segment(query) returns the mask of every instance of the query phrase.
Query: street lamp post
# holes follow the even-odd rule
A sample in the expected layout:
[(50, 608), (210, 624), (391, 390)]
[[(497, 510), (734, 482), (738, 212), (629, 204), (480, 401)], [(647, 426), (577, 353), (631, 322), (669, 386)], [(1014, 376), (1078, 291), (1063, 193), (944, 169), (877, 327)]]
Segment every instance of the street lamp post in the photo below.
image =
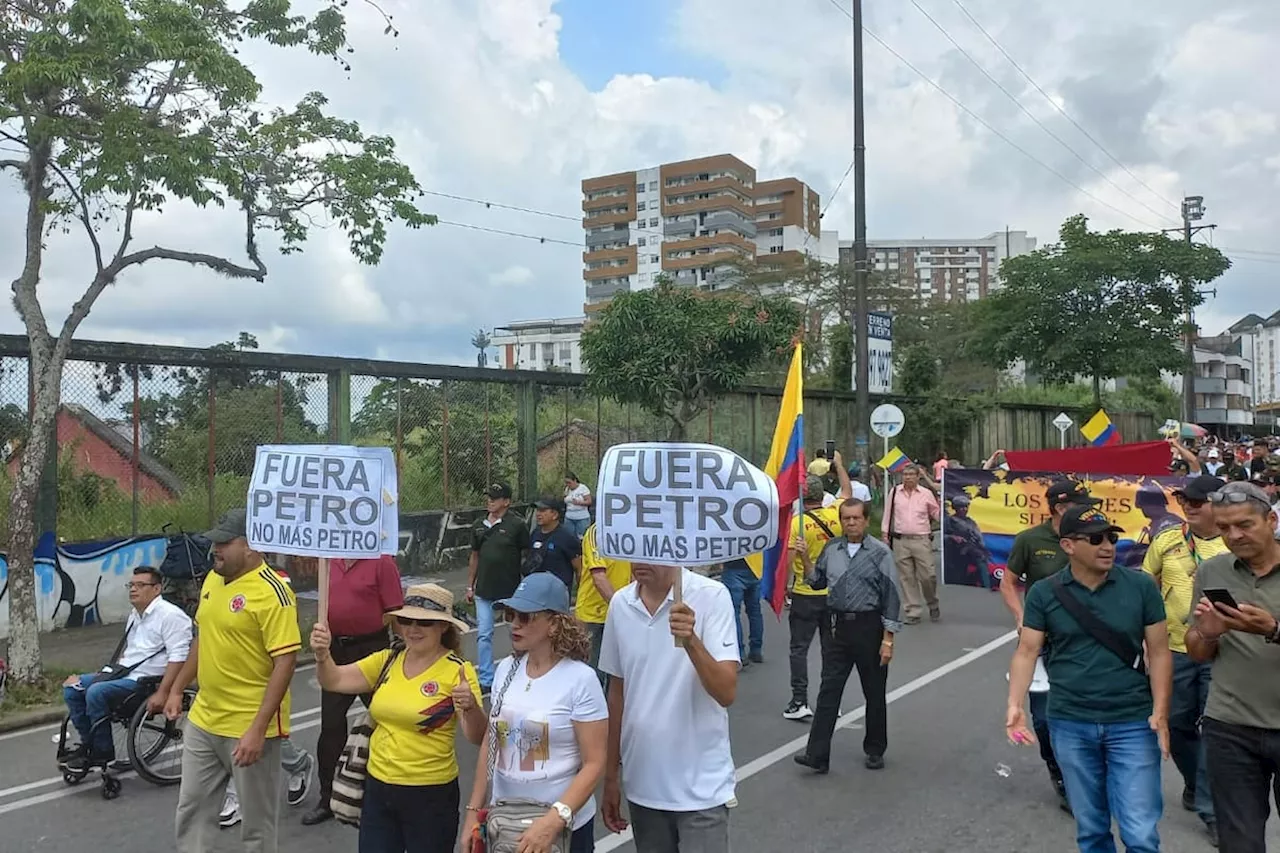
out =
[[(1183, 383), (1183, 421), (1189, 423), (1195, 421), (1195, 361), (1194, 350), (1196, 333), (1192, 303), (1193, 284), (1184, 278), (1182, 286), (1185, 308), (1185, 321)], [(1187, 244), (1192, 244), (1193, 230), (1192, 222), (1203, 219), (1205, 209), (1202, 196), (1189, 196), (1184, 198), (1181, 208), (1183, 221), (1183, 235)]]

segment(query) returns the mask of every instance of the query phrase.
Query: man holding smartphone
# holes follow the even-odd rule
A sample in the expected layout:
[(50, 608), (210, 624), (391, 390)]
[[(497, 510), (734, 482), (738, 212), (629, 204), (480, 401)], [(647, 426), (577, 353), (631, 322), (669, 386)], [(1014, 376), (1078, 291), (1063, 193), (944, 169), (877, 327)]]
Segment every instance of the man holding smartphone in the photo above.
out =
[(1194, 590), (1194, 623), (1185, 636), (1189, 657), (1212, 664), (1212, 678), (1202, 725), (1208, 771), (1221, 848), (1225, 853), (1263, 853), (1267, 848), (1265, 834), (1270, 797), (1280, 761), (1280, 626), (1280, 543), (1273, 535), (1278, 518), (1264, 489), (1250, 482), (1232, 482), (1211, 496), (1214, 519), (1231, 553), (1205, 560), (1197, 573)]
[(1173, 690), (1169, 720), (1172, 757), (1185, 782), (1181, 800), (1184, 809), (1198, 812), (1212, 843), (1217, 839), (1216, 823), (1199, 725), (1208, 697), (1211, 674), (1210, 664), (1195, 661), (1187, 653), (1185, 638), (1194, 600), (1193, 586), (1201, 564), (1213, 557), (1229, 552), (1218, 530), (1209, 497), (1227, 485), (1223, 480), (1205, 474), (1190, 479), (1174, 493), (1185, 520), (1182, 524), (1167, 528), (1155, 536), (1144, 557), (1142, 568), (1155, 579), (1164, 600), (1173, 662)]

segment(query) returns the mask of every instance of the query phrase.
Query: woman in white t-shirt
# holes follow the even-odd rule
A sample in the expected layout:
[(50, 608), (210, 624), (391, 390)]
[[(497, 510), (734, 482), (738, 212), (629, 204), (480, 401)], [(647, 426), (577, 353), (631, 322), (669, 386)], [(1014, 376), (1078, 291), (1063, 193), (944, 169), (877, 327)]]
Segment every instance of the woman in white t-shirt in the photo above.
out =
[[(497, 663), (490, 721), (480, 752), (463, 832), (463, 853), (471, 853), (478, 826), (478, 811), (490, 803), (506, 799), (525, 799), (548, 804), (548, 811), (521, 836), (532, 851), (544, 851), (567, 826), (573, 828), (569, 853), (591, 853), (594, 849), (595, 790), (606, 767), (608, 710), (599, 679), (588, 663), (591, 642), (583, 626), (570, 613), (569, 589), (555, 576), (542, 571), (525, 577), (511, 598), (498, 602), (512, 613), (511, 641), (515, 654)], [(492, 795), (486, 796), (490, 771), (492, 775)]]
[(584, 535), (591, 522), (590, 513), (590, 508), (593, 498), (589, 487), (579, 481), (577, 475), (572, 472), (567, 472), (564, 482), (565, 486), (564, 498), (566, 509), (564, 519), (566, 527), (581, 539)]

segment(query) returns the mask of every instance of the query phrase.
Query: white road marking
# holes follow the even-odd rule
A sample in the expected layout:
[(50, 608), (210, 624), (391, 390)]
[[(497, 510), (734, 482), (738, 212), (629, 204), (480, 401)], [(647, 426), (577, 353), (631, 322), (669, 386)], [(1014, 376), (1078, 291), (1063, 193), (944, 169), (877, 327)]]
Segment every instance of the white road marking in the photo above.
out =
[[(64, 784), (62, 776), (58, 775), (8, 788), (0, 789), (0, 799), (6, 799), (24, 792), (56, 784)], [(291, 714), (291, 720), (296, 721), (301, 718), (311, 717), (321, 713), (318, 707)], [(319, 719), (298, 724), (294, 723), (291, 728), (291, 732), (305, 730), (319, 725)], [(31, 802), (21, 801), (17, 803), (0, 806), (0, 815), (12, 810), (10, 806), (25, 803), (32, 805), (44, 801), (33, 797)], [(68, 787), (66, 791), (54, 792), (65, 797), (70, 792), (74, 792), (75, 788)], [(130, 778), (135, 774), (131, 772), (126, 774), (115, 774), (122, 778)], [(362, 706), (354, 706), (356, 714), (363, 710)]]
[[(55, 723), (34, 727), (21, 729), (11, 732), (0, 734), (0, 742), (25, 736), (38, 734), (43, 732), (56, 731), (60, 728), (60, 723)], [(305, 672), (314, 669), (314, 663), (309, 663), (295, 668), (295, 673)]]
[[(886, 699), (889, 704), (914, 693), (953, 672), (999, 649), (1017, 636), (1016, 631), (1010, 631), (958, 658), (915, 679), (888, 693)], [(736, 769), (736, 781), (741, 782), (788, 758), (807, 745), (808, 735), (803, 735)], [(597, 853), (609, 853), (633, 841), (632, 831), (629, 827), (624, 832), (608, 836), (597, 841), (595, 847)], [(866, 709), (865, 704), (839, 719), (837, 729), (846, 728), (865, 717)]]

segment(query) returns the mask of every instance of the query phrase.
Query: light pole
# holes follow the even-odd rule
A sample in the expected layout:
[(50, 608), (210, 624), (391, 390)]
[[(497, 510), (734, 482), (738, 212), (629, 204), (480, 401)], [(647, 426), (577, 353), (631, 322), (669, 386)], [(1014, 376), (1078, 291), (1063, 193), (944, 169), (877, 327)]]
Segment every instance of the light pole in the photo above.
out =
[[(1194, 350), (1196, 334), (1192, 304), (1193, 286), (1189, 280), (1184, 279), (1182, 285), (1184, 302), (1186, 307), (1185, 320), (1183, 382), (1183, 422), (1195, 422), (1195, 363)], [(1183, 222), (1183, 236), (1188, 245), (1192, 244), (1193, 230), (1192, 222), (1203, 219), (1205, 209), (1202, 196), (1186, 196), (1183, 201), (1181, 207)]]
[(871, 453), (868, 437), (869, 419), (869, 344), (867, 338), (868, 294), (865, 149), (862, 0), (852, 0), (853, 39), (854, 225), (854, 283), (855, 289), (854, 334), (856, 370), (855, 426), (856, 446), (862, 449), (863, 472), (870, 471)]

